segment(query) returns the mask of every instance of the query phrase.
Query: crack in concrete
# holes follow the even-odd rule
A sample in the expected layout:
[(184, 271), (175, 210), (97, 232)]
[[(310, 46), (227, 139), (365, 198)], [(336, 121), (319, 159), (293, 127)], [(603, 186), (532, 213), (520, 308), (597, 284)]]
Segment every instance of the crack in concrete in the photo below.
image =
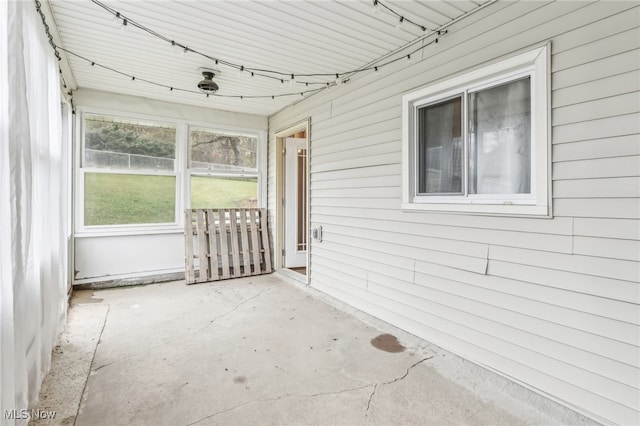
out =
[(105, 317), (94, 350), (85, 381), (80, 397), (77, 408), (76, 413), (73, 419), (73, 425), (75, 426), (80, 410), (87, 387), (87, 386), (92, 369), (91, 368), (95, 360), (95, 358), (101, 339), (103, 333), (107, 323), (108, 316), (110, 312), (110, 305), (107, 305), (107, 312), (105, 313)]
[(207, 324), (199, 329), (194, 331), (187, 335), (183, 335), (173, 338), (154, 346), (148, 348), (143, 351), (124, 357), (120, 358), (108, 363), (102, 365), (92, 370), (94, 372), (118, 362), (124, 361), (133, 358), (137, 357), (160, 347), (165, 346), (178, 340), (189, 338), (205, 329), (218, 320), (233, 313), (243, 305), (256, 298), (262, 294), (276, 287), (270, 287), (263, 290), (251, 297), (238, 303), (234, 308), (214, 318)]
[(406, 378), (409, 374), (412, 369), (421, 363), (428, 360), (433, 358), (433, 356), (429, 356), (418, 361), (408, 367), (406, 371), (402, 376), (386, 382), (374, 384), (374, 388), (371, 393), (367, 404), (365, 415), (365, 419), (367, 418), (371, 407), (371, 404), (376, 393), (378, 386), (382, 386), (392, 384), (402, 380)]
[(263, 290), (251, 297), (243, 301), (238, 304), (231, 310), (217, 317), (212, 320), (207, 324), (194, 333), (200, 332), (207, 328), (218, 320), (226, 316), (231, 314), (241, 307), (241, 306), (258, 297), (264, 293), (268, 291), (273, 289), (275, 287), (270, 287)]
[(312, 394), (286, 394), (273, 398), (261, 398), (250, 400), (229, 408), (222, 410), (201, 418), (193, 422), (184, 426), (192, 426), (206, 420), (237, 409), (256, 402), (272, 402), (287, 398), (295, 397), (300, 398), (311, 398), (319, 396), (334, 395), (355, 391), (364, 389), (372, 385), (368, 384), (358, 387), (345, 389), (337, 391), (323, 392)]
[(386, 382), (380, 383), (368, 384), (352, 388), (345, 389), (337, 391), (323, 392), (311, 394), (286, 394), (273, 398), (260, 398), (246, 401), (237, 405), (208, 415), (186, 425), (184, 426), (192, 426), (204, 421), (215, 417), (219, 415), (227, 413), (243, 407), (253, 403), (262, 402), (272, 402), (287, 398), (295, 397), (302, 398), (311, 398), (319, 396), (334, 395), (361, 390), (373, 386), (374, 388), (368, 400), (365, 418), (368, 416), (370, 405), (375, 394), (378, 386), (391, 384), (402, 380), (407, 377), (410, 371), (419, 364), (434, 357), (431, 356), (422, 359), (409, 366), (404, 374), (400, 377)]
[(367, 404), (365, 416), (365, 420), (368, 416), (369, 412), (371, 403), (374, 396), (376, 392), (378, 384), (375, 384), (371, 394), (370, 395)]

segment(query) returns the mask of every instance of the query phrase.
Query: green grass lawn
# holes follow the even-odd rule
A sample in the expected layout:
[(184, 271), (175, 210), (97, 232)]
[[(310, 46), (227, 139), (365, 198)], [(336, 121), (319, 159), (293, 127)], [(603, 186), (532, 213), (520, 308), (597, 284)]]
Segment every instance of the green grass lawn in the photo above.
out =
[[(85, 226), (152, 223), (173, 223), (175, 219), (175, 177), (167, 176), (153, 176), (88, 173), (85, 176)], [(198, 177), (192, 177), (191, 182), (192, 208), (228, 208), (255, 207), (257, 195), (257, 180)]]
[(226, 178), (214, 178), (198, 176), (193, 176), (191, 179), (191, 208), (246, 208), (257, 207), (257, 179), (252, 179), (240, 178), (236, 179)]

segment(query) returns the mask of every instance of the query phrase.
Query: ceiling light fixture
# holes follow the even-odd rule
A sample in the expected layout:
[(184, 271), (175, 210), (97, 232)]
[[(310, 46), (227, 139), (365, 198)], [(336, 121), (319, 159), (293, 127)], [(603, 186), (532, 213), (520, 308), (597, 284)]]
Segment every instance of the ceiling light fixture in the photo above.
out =
[(213, 77), (215, 76), (214, 72), (206, 70), (202, 72), (203, 80), (200, 81), (197, 86), (202, 93), (209, 94), (213, 94), (219, 90), (219, 86), (213, 81)]

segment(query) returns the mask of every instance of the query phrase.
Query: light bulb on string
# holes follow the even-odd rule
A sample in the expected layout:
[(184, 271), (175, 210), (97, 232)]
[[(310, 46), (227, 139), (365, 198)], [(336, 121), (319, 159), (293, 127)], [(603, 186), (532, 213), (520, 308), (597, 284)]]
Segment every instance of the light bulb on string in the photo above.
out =
[(128, 32), (128, 23), (127, 19), (123, 19), (122, 22), (121, 30), (124, 32)]
[(183, 50), (182, 51), (182, 56), (186, 56), (187, 52), (188, 54), (189, 48), (185, 46)]
[(338, 73), (336, 73), (335, 84), (338, 85), (340, 84), (340, 77)]
[(240, 66), (238, 69), (237, 77), (240, 78), (243, 74), (244, 70), (244, 66)]
[[(106, 10), (111, 16), (113, 21), (117, 22), (125, 32), (131, 25), (149, 34), (166, 42), (170, 43), (171, 47), (178, 47), (185, 54), (190, 52), (211, 59), (215, 59), (191, 49), (180, 43), (169, 39), (163, 35), (134, 21), (129, 21), (127, 17), (120, 12), (96, 0), (91, 0), (96, 4)], [(415, 22), (401, 15), (381, 0), (370, 0), (372, 8), (370, 13), (374, 14), (384, 9), (390, 13), (393, 19), (397, 19), (395, 27), (400, 28), (406, 21), (424, 32), (431, 29)], [(227, 61), (221, 60), (223, 64), (232, 68), (238, 69), (239, 65)], [(348, 70), (341, 75), (361, 72), (372, 68)], [(340, 85), (349, 80), (336, 82), (330, 81), (328, 86)], [(323, 77), (327, 75), (326, 73), (308, 75), (311, 77)], [(267, 73), (280, 74), (280, 71), (272, 70), (262, 70)], [(430, 44), (437, 44), (439, 40), (433, 39)], [(437, 38), (448, 31), (438, 32)], [(251, 76), (250, 71), (245, 69), (248, 77)], [(258, 76), (271, 77), (263, 74), (258, 74)], [(299, 85), (305, 82), (298, 81)], [(293, 85), (297, 82), (289, 82)], [(408, 56), (407, 59), (412, 59)]]
[(293, 74), (291, 74), (291, 77), (289, 81), (290, 86), (293, 86), (295, 82), (295, 75)]
[(117, 12), (113, 15), (112, 20), (112, 22), (118, 27), (122, 24), (121, 15), (119, 12)]
[(132, 84), (136, 84), (136, 77), (134, 76), (131, 77), (131, 82)]
[(407, 61), (409, 61), (410, 62), (412, 58), (411, 59), (411, 54), (408, 54), (407, 57)]
[(274, 103), (275, 103), (275, 96), (272, 95), (271, 98), (271, 102)]

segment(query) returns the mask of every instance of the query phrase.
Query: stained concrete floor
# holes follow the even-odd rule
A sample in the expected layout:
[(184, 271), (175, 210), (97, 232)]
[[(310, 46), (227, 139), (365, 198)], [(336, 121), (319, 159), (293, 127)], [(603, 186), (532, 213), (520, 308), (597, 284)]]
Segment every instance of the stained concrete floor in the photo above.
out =
[(44, 384), (39, 408), (57, 411), (56, 419), (31, 424), (100, 425), (410, 425), (502, 425), (586, 423), (582, 418), (557, 408), (554, 404), (528, 404), (529, 397), (505, 380), (409, 334), (345, 306), (321, 294), (274, 274), (265, 276), (188, 286), (181, 282), (105, 290), (76, 292), (69, 314), (69, 324), (54, 352), (53, 368)]

